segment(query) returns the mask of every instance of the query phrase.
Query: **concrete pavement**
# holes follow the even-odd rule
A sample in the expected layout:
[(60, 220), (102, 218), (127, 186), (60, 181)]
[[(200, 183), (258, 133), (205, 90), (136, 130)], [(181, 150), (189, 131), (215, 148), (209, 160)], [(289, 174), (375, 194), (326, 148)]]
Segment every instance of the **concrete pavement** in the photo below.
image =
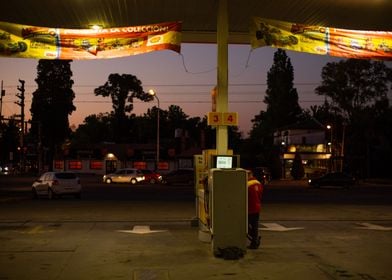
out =
[[(191, 226), (193, 211), (192, 203), (172, 203), (152, 219), (136, 218), (145, 210), (145, 205), (133, 205), (133, 214), (123, 214), (110, 218), (111, 212), (106, 216), (101, 216), (108, 208), (103, 204), (102, 210), (86, 211), (78, 217), (77, 212), (70, 211), (62, 216), (55, 203), (49, 203), (51, 209), (57, 211), (55, 216), (35, 216), (34, 209), (21, 217), (17, 207), (12, 206), (9, 213), (2, 211), (0, 215), (0, 279), (14, 280), (57, 279), (132, 279), (139, 280), (162, 279), (319, 279), (375, 279), (379, 280), (392, 279), (390, 263), (392, 248), (392, 230), (391, 206), (320, 205), (302, 205), (268, 204), (264, 206), (260, 230), (262, 238), (262, 247), (257, 250), (248, 250), (244, 257), (238, 260), (224, 260), (213, 256), (209, 244), (198, 240), (198, 228)], [(151, 209), (162, 209), (163, 204), (151, 202)], [(381, 229), (368, 228), (369, 225), (378, 225)], [(118, 205), (117, 210), (127, 205)], [(31, 209), (37, 204), (31, 203)]]
[(157, 225), (149, 228), (160, 231), (141, 234), (126, 232), (134, 228), (129, 225), (114, 223), (93, 223), (41, 224), (29, 223), (21, 227), (14, 225), (12, 231), (14, 236), (6, 242), (1, 235), (3, 245), (0, 256), (1, 264), (0, 279), (327, 279), (392, 279), (389, 268), (390, 252), (384, 250), (391, 249), (390, 232), (377, 232), (377, 240), (372, 239), (364, 230), (352, 230), (348, 233), (331, 233), (313, 236), (314, 242), (311, 236), (300, 231), (282, 232), (263, 232), (263, 247), (257, 250), (248, 251), (243, 259), (235, 260), (225, 260), (213, 257), (208, 244), (198, 241), (195, 229), (176, 225)]
[(262, 237), (262, 247), (256, 250), (248, 250), (243, 258), (236, 260), (226, 260), (214, 257), (209, 243), (201, 242), (198, 238), (198, 227), (191, 226), (195, 213), (195, 203), (191, 201), (82, 201), (71, 199), (27, 201), (0, 203), (0, 280), (36, 280), (99, 279), (166, 280), (205, 279), (298, 280), (302, 279), (339, 280), (345, 279), (360, 280), (392, 280), (390, 265), (392, 246), (392, 208), (391, 204), (297, 203), (264, 203), (259, 230)]

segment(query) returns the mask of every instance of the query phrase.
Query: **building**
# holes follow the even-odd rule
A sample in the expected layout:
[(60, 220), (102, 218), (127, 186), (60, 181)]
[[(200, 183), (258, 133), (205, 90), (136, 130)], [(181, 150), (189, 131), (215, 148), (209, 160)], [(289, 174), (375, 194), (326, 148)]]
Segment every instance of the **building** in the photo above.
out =
[(310, 119), (287, 126), (275, 131), (274, 136), (274, 145), (279, 146), (280, 148), (280, 158), (282, 166), (282, 178), (289, 178), (291, 177), (290, 173), (296, 153), (300, 155), (305, 171), (305, 176), (308, 177), (314, 176), (325, 173), (331, 170), (332, 166), (331, 164), (333, 147), (332, 144), (331, 133), (329, 129), (314, 119)]
[(201, 154), (201, 148), (192, 147), (184, 150), (168, 149), (166, 151), (162, 148), (160, 152), (160, 160), (158, 166), (156, 166), (156, 146), (154, 143), (138, 144), (128, 144), (102, 143), (87, 148), (79, 149), (66, 156), (58, 157), (53, 161), (53, 171), (70, 171), (87, 174), (106, 174), (111, 173), (120, 168), (133, 168), (157, 170), (162, 173), (165, 173), (180, 168), (193, 168), (193, 154)]

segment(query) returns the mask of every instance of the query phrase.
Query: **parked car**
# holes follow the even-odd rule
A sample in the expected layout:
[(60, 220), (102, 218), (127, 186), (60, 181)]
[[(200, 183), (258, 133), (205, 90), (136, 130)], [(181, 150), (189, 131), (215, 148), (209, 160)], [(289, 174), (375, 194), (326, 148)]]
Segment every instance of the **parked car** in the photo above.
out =
[(341, 172), (333, 172), (331, 173), (326, 173), (325, 175), (315, 178), (310, 178), (308, 181), (309, 185), (314, 187), (329, 186), (334, 186), (349, 187), (355, 184), (356, 182), (355, 178), (352, 176), (348, 174)]
[(134, 168), (124, 168), (118, 170), (113, 173), (107, 174), (103, 176), (103, 182), (108, 183), (106, 184), (117, 183), (127, 183), (136, 184), (145, 180), (145, 176), (143, 174), (141, 170)]
[(256, 167), (252, 169), (253, 174), (257, 180), (259, 180), (261, 183), (266, 184), (270, 182), (272, 178), (271, 177), (271, 173), (268, 167)]
[(161, 182), (162, 178), (162, 176), (158, 173), (152, 170), (148, 169), (141, 169), (142, 172), (145, 178), (144, 181), (151, 184), (155, 184)]
[(82, 187), (80, 182), (80, 178), (74, 173), (70, 172), (46, 172), (41, 175), (38, 179), (33, 182), (32, 187), (33, 198), (38, 198), (41, 196), (48, 196), (49, 199), (64, 195), (73, 195), (78, 198), (81, 198)]
[(162, 183), (170, 185), (178, 184), (187, 185), (193, 185), (194, 183), (194, 170), (192, 169), (177, 169), (179, 170), (175, 170), (163, 175), (162, 178)]

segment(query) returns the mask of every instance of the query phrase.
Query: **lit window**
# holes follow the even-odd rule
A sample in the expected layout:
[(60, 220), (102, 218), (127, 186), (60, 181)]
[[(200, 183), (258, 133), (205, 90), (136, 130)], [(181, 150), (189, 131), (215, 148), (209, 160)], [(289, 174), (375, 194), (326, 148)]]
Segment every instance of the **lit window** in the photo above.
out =
[(103, 162), (98, 160), (91, 160), (90, 163), (90, 169), (95, 170), (102, 170), (103, 168)]
[(80, 161), (74, 160), (72, 160), (68, 162), (68, 166), (70, 170), (78, 170), (82, 169), (82, 162)]

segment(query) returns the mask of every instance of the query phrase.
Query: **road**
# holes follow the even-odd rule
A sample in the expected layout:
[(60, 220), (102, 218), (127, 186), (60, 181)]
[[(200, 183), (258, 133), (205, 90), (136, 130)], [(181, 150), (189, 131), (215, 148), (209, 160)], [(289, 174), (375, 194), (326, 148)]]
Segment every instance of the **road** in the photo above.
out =
[(265, 188), (264, 200), (259, 227), (262, 238), (262, 247), (256, 251), (248, 250), (244, 258), (234, 261), (226, 261), (212, 256), (209, 243), (201, 242), (198, 238), (198, 228), (190, 226), (195, 216), (195, 202), (192, 188), (181, 186), (142, 185), (138, 186), (110, 185), (101, 184), (98, 177), (83, 177), (84, 192), (81, 200), (69, 197), (53, 200), (43, 199), (31, 200), (30, 189), (32, 178), (22, 178), (0, 177), (0, 279), (132, 279), (136, 280), (153, 279), (294, 279), (339, 280), (343, 279), (364, 280), (379, 280), (392, 279), (390, 263), (392, 248), (392, 218), (391, 187), (387, 185), (363, 184), (349, 190), (336, 188), (312, 189), (302, 182), (279, 181), (273, 182)]
[[(349, 189), (337, 187), (326, 187), (319, 189), (309, 187), (305, 181), (275, 180), (266, 186), (263, 199), (264, 203), (342, 203), (365, 204), (392, 204), (392, 185), (385, 184), (365, 183), (361, 183)], [(138, 200), (177, 201), (183, 200), (194, 201), (194, 191), (192, 187), (184, 185), (169, 186), (158, 184), (154, 185), (148, 184), (139, 184), (135, 185), (123, 184), (113, 184), (109, 185), (102, 182), (101, 176), (85, 175), (81, 177), (81, 182), (83, 186), (83, 200), (93, 201), (108, 200), (120, 200), (134, 201)], [(31, 199), (31, 185), (35, 177), (31, 176), (24, 176), (20, 177), (12, 176), (0, 176), (0, 199), (5, 200)]]

